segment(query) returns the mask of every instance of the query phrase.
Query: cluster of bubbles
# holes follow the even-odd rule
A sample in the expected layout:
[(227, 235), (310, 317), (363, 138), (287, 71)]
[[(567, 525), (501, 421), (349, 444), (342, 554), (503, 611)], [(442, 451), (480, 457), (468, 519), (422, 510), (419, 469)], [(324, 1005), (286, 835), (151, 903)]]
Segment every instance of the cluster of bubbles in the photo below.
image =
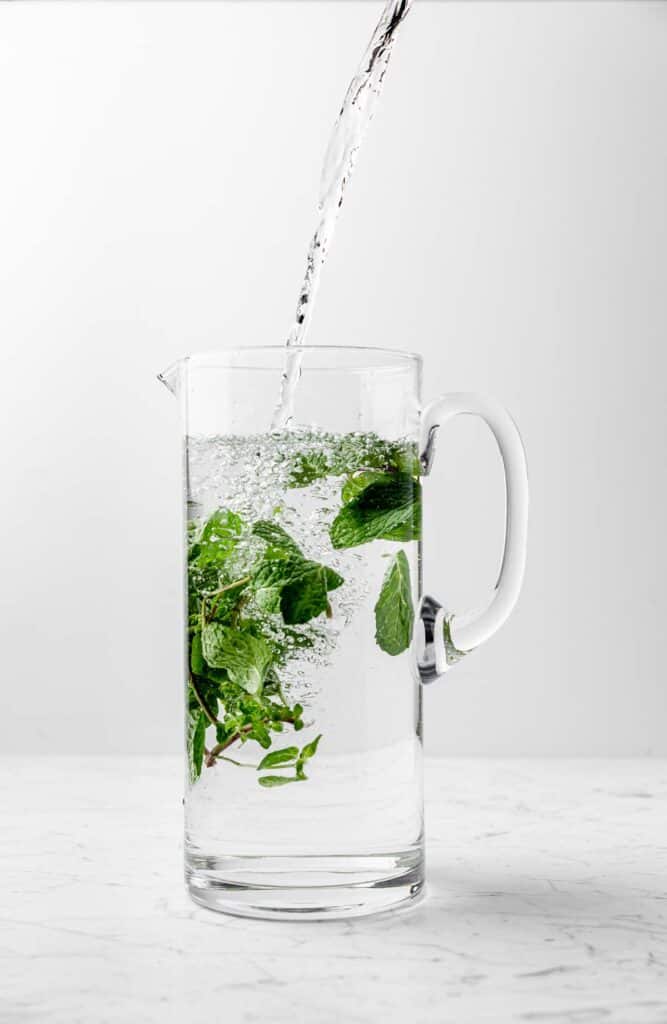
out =
[[(341, 506), (342, 467), (340, 454), (348, 446), (353, 447), (357, 460), (363, 463), (365, 453), (371, 454), (378, 441), (376, 435), (359, 433), (340, 436), (305, 430), (293, 430), (255, 435), (191, 436), (187, 444), (188, 516), (202, 522), (216, 509), (225, 508), (237, 513), (248, 527), (262, 518), (271, 520), (283, 527), (307, 558), (331, 567), (344, 579), (343, 585), (330, 594), (333, 617), (322, 616), (308, 624), (285, 629), (277, 616), (267, 617), (266, 629), (289, 655), (280, 675), (288, 690), (307, 698), (312, 686), (313, 670), (330, 660), (341, 632), (352, 620), (358, 607), (369, 596), (363, 549), (335, 550), (330, 541), (329, 528)], [(254, 559), (262, 542), (247, 535), (234, 556), (239, 576)], [(329, 466), (332, 472), (308, 482), (307, 486), (292, 486), (303, 465)]]

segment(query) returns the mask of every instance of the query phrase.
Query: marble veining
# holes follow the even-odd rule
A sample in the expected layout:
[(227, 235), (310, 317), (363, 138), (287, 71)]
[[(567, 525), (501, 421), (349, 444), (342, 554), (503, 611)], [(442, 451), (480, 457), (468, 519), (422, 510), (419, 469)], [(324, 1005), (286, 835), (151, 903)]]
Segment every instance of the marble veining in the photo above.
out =
[(1, 759), (3, 829), (0, 835), (0, 1021), (55, 1024), (167, 1024), (196, 1021), (344, 1024), (359, 1022), (581, 1024), (667, 1024), (667, 762), (658, 760), (432, 760), (426, 764), (428, 898), (409, 912), (345, 922), (279, 923), (234, 919), (197, 908), (186, 898), (181, 879), (181, 765), (177, 758), (35, 758)]

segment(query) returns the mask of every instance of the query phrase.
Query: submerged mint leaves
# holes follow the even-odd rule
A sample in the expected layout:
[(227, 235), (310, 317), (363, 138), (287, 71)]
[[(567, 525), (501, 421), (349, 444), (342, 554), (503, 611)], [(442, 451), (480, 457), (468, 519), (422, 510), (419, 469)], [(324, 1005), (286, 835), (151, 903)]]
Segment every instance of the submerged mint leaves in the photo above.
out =
[(364, 470), (398, 471), (416, 477), (421, 473), (417, 446), (410, 442), (388, 442), (373, 434), (332, 435), (323, 432), (317, 435), (318, 447), (313, 450), (307, 450), (294, 457), (289, 468), (288, 486), (294, 488), (306, 487), (317, 481), (329, 476), (348, 476)]
[[(323, 633), (316, 620), (333, 615), (331, 594), (344, 585), (344, 579), (334, 568), (311, 559), (276, 519), (282, 514), (282, 500), (273, 509), (272, 517), (249, 521), (230, 508), (218, 508), (204, 521), (188, 523), (188, 565), (189, 665), (187, 742), (190, 780), (195, 782), (203, 768), (222, 760), (250, 768), (246, 760), (236, 761), (233, 748), (254, 741), (266, 752), (257, 765), (259, 784), (267, 789), (307, 780), (306, 765), (316, 755), (322, 735), (299, 748), (290, 744), (273, 750), (274, 734), (304, 729), (303, 706), (287, 702), (279, 675), (299, 651), (319, 643)], [(330, 539), (334, 550), (346, 549), (379, 540), (406, 543), (420, 538), (421, 501), (417, 447), (408, 443), (389, 443), (372, 434), (341, 435), (318, 435), (296, 455), (290, 454), (280, 466), (287, 487), (307, 487), (330, 476), (340, 478), (342, 508), (331, 512)], [(391, 558), (375, 608), (376, 640), (380, 648), (390, 655), (400, 654), (410, 646), (414, 622), (408, 558), (402, 550)]]
[[(291, 726), (296, 733), (304, 727), (301, 704), (289, 705), (283, 693), (277, 670), (293, 656), (292, 652), (312, 645), (313, 639), (303, 627), (322, 614), (330, 613), (328, 593), (344, 582), (334, 570), (307, 559), (288, 533), (276, 522), (261, 519), (251, 527), (230, 509), (217, 509), (200, 528), (189, 529), (189, 666), (187, 743), (191, 782), (198, 778), (204, 764), (213, 765), (219, 757), (234, 761), (226, 753), (229, 747), (255, 740), (264, 750), (272, 746), (272, 734)], [(276, 632), (265, 616), (278, 616), (283, 628)], [(214, 728), (216, 743), (206, 748), (207, 729)], [(295, 747), (291, 760), (295, 768), (300, 752)]]

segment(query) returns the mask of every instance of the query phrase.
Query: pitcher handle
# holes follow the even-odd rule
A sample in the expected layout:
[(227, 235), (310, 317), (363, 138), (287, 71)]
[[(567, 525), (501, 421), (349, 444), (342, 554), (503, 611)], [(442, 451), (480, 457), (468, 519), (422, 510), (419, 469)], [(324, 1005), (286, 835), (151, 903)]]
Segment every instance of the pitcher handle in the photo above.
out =
[(458, 415), (476, 415), (485, 422), (495, 437), (504, 466), (506, 494), (505, 538), (501, 567), (491, 600), (483, 610), (459, 615), (450, 614), (436, 599), (426, 595), (422, 597), (420, 613), (424, 631), (424, 646), (418, 664), (422, 682), (427, 683), (439, 678), (447, 669), (494, 634), (506, 620), (517, 602), (524, 576), (526, 550), (528, 500), (528, 484), (525, 452), (517, 427), (503, 406), (491, 398), (473, 393), (454, 393), (437, 398), (422, 412), (421, 443), (422, 475), (429, 475), (434, 458), (436, 434), (441, 427)]

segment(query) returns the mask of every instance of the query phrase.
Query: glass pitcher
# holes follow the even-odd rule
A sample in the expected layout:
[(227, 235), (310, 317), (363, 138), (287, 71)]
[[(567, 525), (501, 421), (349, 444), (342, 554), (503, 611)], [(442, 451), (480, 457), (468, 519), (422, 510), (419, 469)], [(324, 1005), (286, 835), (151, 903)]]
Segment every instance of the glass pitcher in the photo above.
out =
[[(421, 357), (409, 353), (371, 348), (304, 346), (290, 428), (273, 432), (270, 426), (283, 375), (285, 351), (281, 346), (234, 349), (188, 356), (159, 377), (180, 400), (185, 438), (184, 464), (186, 513), (185, 731), (186, 735), (185, 870), (190, 896), (208, 908), (246, 916), (294, 919), (347, 917), (382, 911), (416, 900), (425, 886), (422, 778), (422, 687), (490, 636), (504, 622), (517, 600), (524, 571), (528, 496), (525, 458), (517, 428), (497, 402), (471, 394), (452, 394), (421, 407)], [(506, 484), (505, 548), (499, 578), (485, 611), (469, 616), (454, 614), (421, 590), (421, 510), (438, 428), (460, 413), (481, 416), (496, 438), (504, 464)]]

